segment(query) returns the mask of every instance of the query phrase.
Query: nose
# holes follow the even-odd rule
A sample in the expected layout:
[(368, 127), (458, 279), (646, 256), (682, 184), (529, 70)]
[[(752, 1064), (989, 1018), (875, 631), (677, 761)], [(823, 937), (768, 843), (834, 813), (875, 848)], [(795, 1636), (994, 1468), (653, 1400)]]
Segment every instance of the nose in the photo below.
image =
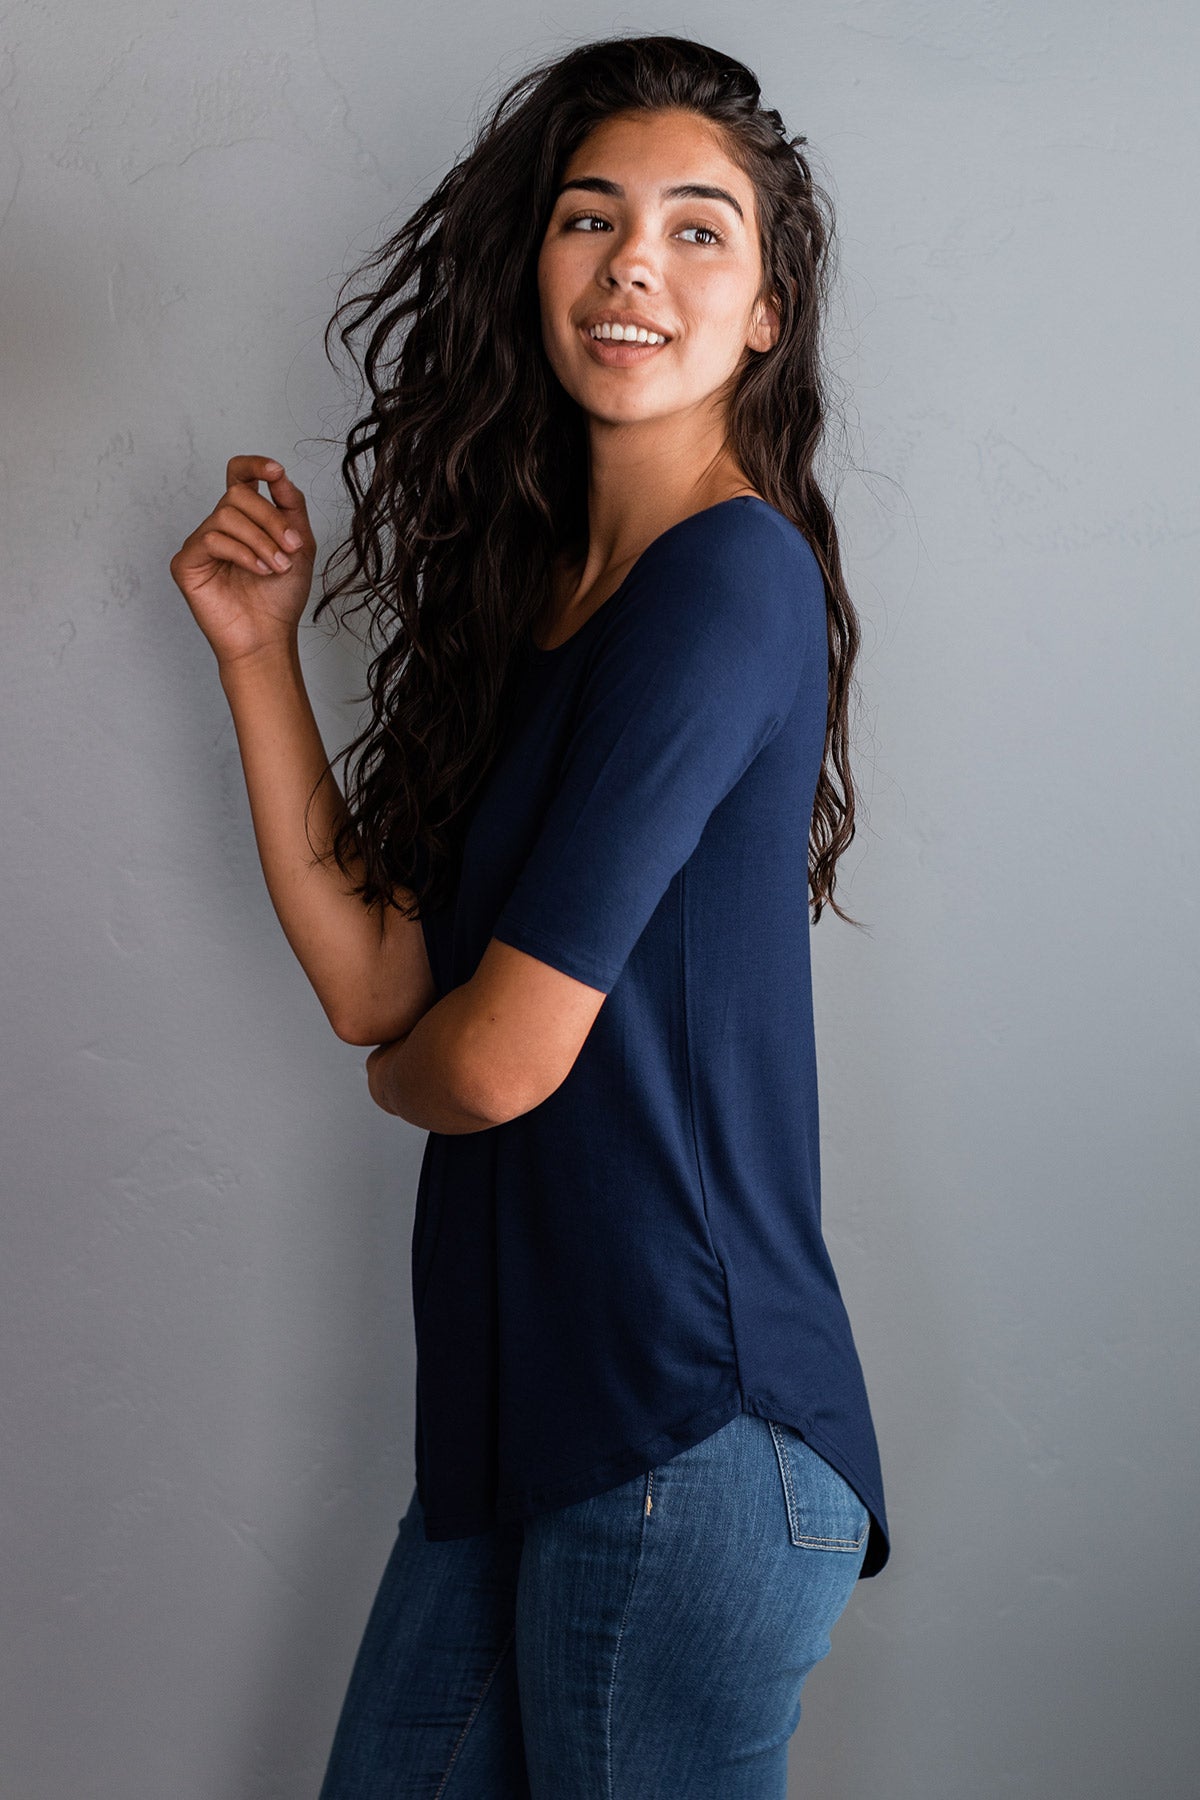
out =
[(609, 253), (604, 260), (602, 278), (618, 287), (637, 287), (644, 290), (653, 290), (659, 286), (660, 278), (656, 241), (649, 227), (634, 225), (614, 235)]

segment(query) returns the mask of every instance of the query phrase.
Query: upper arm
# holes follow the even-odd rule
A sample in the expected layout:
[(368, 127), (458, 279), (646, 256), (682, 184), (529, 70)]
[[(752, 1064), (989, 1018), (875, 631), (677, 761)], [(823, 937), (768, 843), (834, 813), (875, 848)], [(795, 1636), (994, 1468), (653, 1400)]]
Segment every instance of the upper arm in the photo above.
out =
[(488, 1117), (500, 1123), (531, 1110), (552, 1094), (571, 1071), (607, 995), (526, 953), (492, 937), (468, 986), (472, 1002), (459, 1047), (465, 1090), (482, 1099)]

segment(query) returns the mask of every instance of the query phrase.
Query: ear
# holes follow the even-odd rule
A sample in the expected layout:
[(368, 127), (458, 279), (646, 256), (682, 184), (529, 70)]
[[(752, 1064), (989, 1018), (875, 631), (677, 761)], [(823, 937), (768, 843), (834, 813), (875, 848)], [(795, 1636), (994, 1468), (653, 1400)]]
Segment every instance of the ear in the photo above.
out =
[(747, 340), (748, 348), (762, 353), (773, 347), (778, 340), (780, 329), (780, 317), (777, 297), (773, 293), (769, 301), (757, 303), (753, 317), (752, 328)]

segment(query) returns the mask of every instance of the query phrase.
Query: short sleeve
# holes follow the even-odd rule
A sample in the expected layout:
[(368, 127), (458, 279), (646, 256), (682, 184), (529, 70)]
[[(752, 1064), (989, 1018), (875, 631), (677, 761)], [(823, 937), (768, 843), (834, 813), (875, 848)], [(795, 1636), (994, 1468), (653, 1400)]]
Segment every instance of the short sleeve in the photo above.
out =
[(782, 726), (802, 680), (827, 667), (824, 589), (815, 555), (799, 531), (762, 501), (752, 507), (722, 507), (686, 519), (658, 538), (638, 559), (591, 654), (557, 779), (527, 859), (491, 935), (607, 994), (672, 881), (696, 847), (710, 816)]

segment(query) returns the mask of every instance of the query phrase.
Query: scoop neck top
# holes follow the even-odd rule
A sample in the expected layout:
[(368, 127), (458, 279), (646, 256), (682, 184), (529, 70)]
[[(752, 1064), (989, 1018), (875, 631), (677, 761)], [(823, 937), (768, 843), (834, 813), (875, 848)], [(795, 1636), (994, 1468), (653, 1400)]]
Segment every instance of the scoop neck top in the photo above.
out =
[(551, 659), (569, 648), (624, 591), (648, 553), (690, 521), (719, 512), (722, 508), (747, 503), (760, 506), (778, 514), (778, 509), (758, 495), (734, 495), (685, 516), (660, 532), (641, 551), (616, 587), (569, 636), (556, 645), (545, 649), (531, 641), (530, 647), (535, 657), (542, 660)]
[[(826, 739), (829, 657), (826, 590), (818, 557), (802, 530), (758, 495), (731, 495), (660, 533), (609, 598), (563, 643), (530, 659), (534, 677), (515, 694), (502, 746), (471, 805), (454, 892), (421, 920), (438, 997), (469, 983), (494, 939), (599, 992), (605, 999), (566, 1078), (539, 1103), (486, 1129), (427, 1134), (412, 1225), (412, 1307), (417, 1359), (413, 1448), (426, 1542), (469, 1537), (651, 1477), (660, 1466), (744, 1413), (770, 1423), (780, 1461), (774, 1530), (814, 1555), (852, 1550), (870, 1577), (888, 1561), (889, 1539), (879, 1455), (863, 1371), (821, 1222), (819, 1105), (807, 906), (809, 829)], [(798, 1503), (791, 1470), (805, 1458), (805, 1503)]]

